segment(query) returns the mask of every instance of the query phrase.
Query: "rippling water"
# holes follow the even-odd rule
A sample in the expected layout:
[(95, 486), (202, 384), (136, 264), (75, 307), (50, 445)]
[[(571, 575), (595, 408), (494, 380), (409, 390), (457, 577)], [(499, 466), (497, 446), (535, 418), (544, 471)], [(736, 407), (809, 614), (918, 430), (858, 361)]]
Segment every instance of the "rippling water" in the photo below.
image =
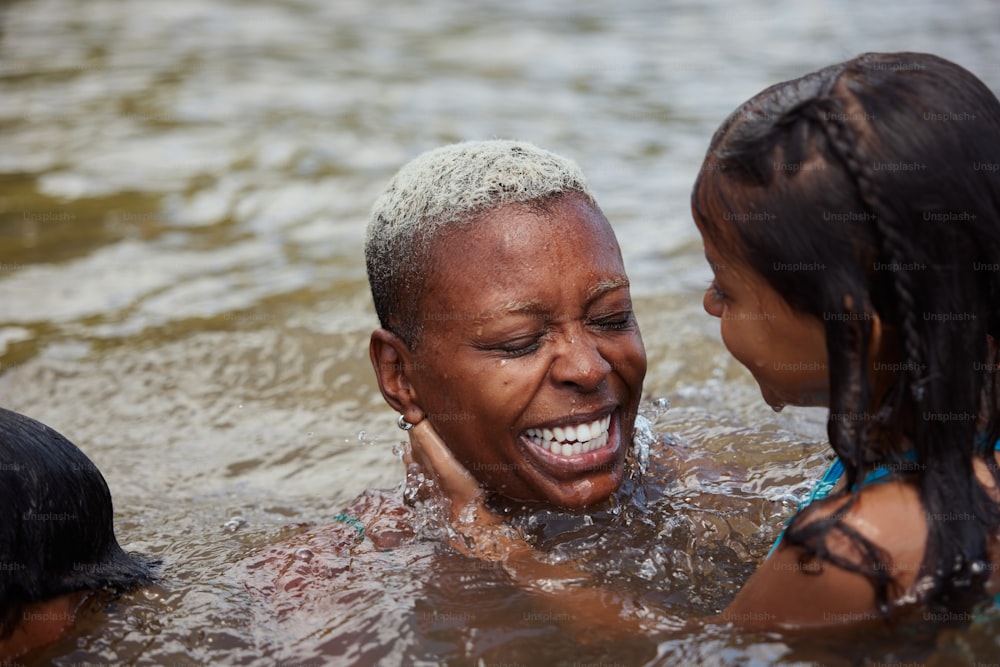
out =
[[(115, 498), (118, 533), (128, 548), (164, 559), (164, 582), (85, 616), (74, 633), (37, 657), (42, 664), (272, 664), (279, 660), (400, 664), (715, 664), (819, 663), (996, 657), (996, 622), (987, 620), (960, 634), (923, 633), (921, 642), (874, 636), (862, 644), (684, 629), (682, 622), (724, 607), (824, 462), (822, 414), (799, 409), (776, 415), (765, 407), (747, 373), (729, 359), (699, 302), (708, 274), (688, 211), (687, 195), (710, 135), (729, 110), (766, 85), (869, 50), (925, 50), (955, 59), (1000, 91), (1000, 7), (989, 0), (792, 2), (566, 1), (389, 2), (300, 0), (282, 3), (176, 0), (62, 2), (7, 2), (0, 10), (0, 403), (49, 423), (79, 444), (104, 471)], [(402, 162), (443, 142), (497, 136), (527, 139), (578, 160), (620, 238), (650, 359), (645, 406), (659, 458), (649, 496), (599, 517), (534, 515), (539, 541), (588, 563), (594, 575), (659, 607), (666, 630), (629, 641), (582, 644), (553, 617), (532, 616), (530, 596), (443, 552), (401, 554), (356, 604), (354, 634), (298, 636), (269, 625), (232, 571), (233, 562), (333, 516), (363, 488), (396, 486), (403, 470), (390, 451), (400, 437), (373, 381), (365, 349), (374, 321), (361, 259), (364, 222), (376, 194)]]

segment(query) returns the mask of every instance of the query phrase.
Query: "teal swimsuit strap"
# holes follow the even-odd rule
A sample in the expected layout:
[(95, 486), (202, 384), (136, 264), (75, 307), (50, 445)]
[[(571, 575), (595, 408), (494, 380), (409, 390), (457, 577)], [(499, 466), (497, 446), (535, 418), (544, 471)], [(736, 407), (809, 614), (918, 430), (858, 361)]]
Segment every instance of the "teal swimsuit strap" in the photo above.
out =
[[(830, 493), (837, 484), (843, 475), (845, 471), (842, 461), (837, 456), (820, 479), (815, 485), (809, 496), (797, 506), (796, 515), (800, 512), (807, 506), (816, 500), (824, 498)], [(791, 520), (791, 516), (785, 523), (785, 524), (766, 556), (767, 559), (774, 553), (784, 536), (788, 525)]]
[[(846, 471), (841, 460), (837, 456), (813, 488), (809, 496), (799, 504), (796, 514), (815, 501), (827, 497), (840, 481)], [(861, 486), (865, 486), (871, 483), (879, 481), (891, 473), (888, 468), (880, 466), (870, 472), (862, 482)], [(784, 535), (791, 517), (785, 522), (785, 526), (773, 544), (767, 555), (768, 558), (775, 552)], [(906, 457), (914, 458), (915, 455)], [(906, 454), (913, 454), (911, 451)]]
[[(826, 497), (839, 482), (845, 471), (842, 461), (837, 457), (832, 463), (814, 487), (808, 498), (799, 504), (796, 514), (801, 511), (812, 502)], [(892, 473), (887, 466), (878, 466), (866, 475), (860, 486), (864, 487), (869, 484), (881, 481)], [(785, 533), (784, 527), (766, 556), (771, 556), (777, 548)], [(909, 461), (916, 461), (916, 454), (912, 449), (904, 453), (904, 458)], [(996, 440), (994, 447), (994, 451), (1000, 451), (1000, 440)], [(786, 528), (791, 519), (785, 522)]]
[[(796, 514), (815, 501), (827, 497), (840, 481), (846, 471), (841, 460), (837, 456), (813, 489), (808, 498), (799, 504)], [(879, 482), (891, 474), (890, 469), (884, 466), (879, 466), (867, 474), (861, 483), (862, 487), (872, 483)], [(772, 555), (783, 538), (788, 524), (792, 520), (789, 519), (769, 551), (767, 557)], [(904, 457), (909, 460), (915, 460), (915, 454), (912, 450), (905, 453)]]

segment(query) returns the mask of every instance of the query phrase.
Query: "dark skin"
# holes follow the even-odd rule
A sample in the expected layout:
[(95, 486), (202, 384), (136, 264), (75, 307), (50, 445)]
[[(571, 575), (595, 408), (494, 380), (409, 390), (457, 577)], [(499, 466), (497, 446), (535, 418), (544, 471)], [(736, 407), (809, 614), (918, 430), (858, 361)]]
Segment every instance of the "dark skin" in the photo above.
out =
[[(645, 350), (632, 310), (628, 281), (613, 230), (600, 210), (580, 195), (568, 194), (541, 210), (517, 204), (505, 206), (436, 239), (430, 275), (419, 304), (423, 334), (412, 348), (388, 329), (378, 328), (371, 334), (370, 355), (383, 398), (411, 424), (410, 440), (423, 436), (442, 445), (471, 482), (470, 490), (477, 499), (488, 490), (514, 499), (546, 502), (560, 507), (583, 507), (606, 499), (621, 486), (646, 368)], [(297, 614), (310, 605), (324, 605), (341, 578), (357, 578), (359, 568), (380, 566), (378, 560), (363, 557), (371, 551), (399, 548), (410, 539), (411, 509), (396, 495), (367, 493), (345, 511), (351, 522), (337, 522), (297, 536), (244, 564), (247, 586)], [(570, 567), (554, 572), (499, 518), (483, 511), (483, 529), (467, 524), (471, 537), (454, 545), (465, 552), (502, 563), (525, 586), (563, 575), (579, 581), (581, 574)], [(410, 467), (435, 475), (429, 459), (410, 459)], [(291, 622), (309, 623), (315, 614), (304, 613)], [(450, 505), (457, 511), (470, 505), (464, 500)], [(306, 560), (295, 555), (304, 547), (311, 553)], [(364, 525), (364, 538), (357, 533), (355, 525)], [(490, 546), (483, 549), (476, 539), (486, 539)]]
[[(472, 225), (447, 232), (435, 244), (431, 271), (420, 306), (423, 333), (413, 350), (388, 329), (378, 328), (371, 336), (370, 355), (382, 395), (412, 425), (427, 419), (457, 458), (486, 487), (512, 499), (542, 501), (563, 507), (581, 507), (605, 499), (620, 486), (646, 368), (645, 352), (632, 309), (627, 279), (615, 235), (603, 214), (580, 195), (568, 195), (553, 204), (547, 214), (515, 203), (488, 213)], [(552, 453), (533, 442), (539, 432), (576, 429), (583, 425), (596, 443), (599, 431), (605, 444), (588, 451)]]

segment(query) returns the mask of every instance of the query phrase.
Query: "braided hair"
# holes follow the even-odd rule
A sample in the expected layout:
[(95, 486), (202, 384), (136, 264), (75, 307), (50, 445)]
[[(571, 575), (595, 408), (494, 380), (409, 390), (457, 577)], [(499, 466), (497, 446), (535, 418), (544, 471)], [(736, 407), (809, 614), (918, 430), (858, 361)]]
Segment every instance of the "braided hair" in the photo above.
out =
[[(1000, 137), (1000, 102), (980, 80), (958, 65), (926, 53), (869, 54), (766, 89), (735, 111), (715, 133), (692, 196), (694, 215), (703, 232), (754, 270), (795, 310), (821, 317), (826, 335), (830, 385), (829, 439), (845, 468), (846, 490), (825, 502), (844, 502), (837, 513), (814, 519), (817, 502), (794, 517), (784, 537), (808, 554), (862, 575), (870, 581), (885, 615), (898, 595), (886, 552), (840, 521), (857, 497), (857, 482), (878, 465), (916, 484), (928, 519), (928, 539), (919, 579), (924, 602), (950, 609), (966, 605), (981, 592), (988, 570), (987, 543), (1000, 529), (1000, 508), (976, 479), (972, 460), (980, 457), (1000, 486), (992, 445), (1000, 435), (1000, 413), (996, 345), (1000, 337)], [(899, 342), (899, 358), (890, 364), (895, 378), (885, 395), (875, 395), (868, 376), (871, 365), (888, 363), (868, 356), (876, 317)], [(847, 537), (857, 556), (851, 559), (828, 550), (832, 533)], [(823, 266), (823, 271), (793, 271), (789, 266)], [(767, 216), (730, 215), (765, 211)]]

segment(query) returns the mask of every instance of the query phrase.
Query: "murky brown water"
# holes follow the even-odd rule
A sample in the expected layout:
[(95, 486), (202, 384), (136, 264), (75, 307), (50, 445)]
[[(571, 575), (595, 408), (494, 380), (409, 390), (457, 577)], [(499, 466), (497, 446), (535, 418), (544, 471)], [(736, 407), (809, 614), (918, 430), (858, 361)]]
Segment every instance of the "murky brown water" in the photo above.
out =
[[(289, 1), (8, 2), (0, 11), (0, 404), (41, 419), (77, 442), (103, 470), (115, 497), (117, 530), (126, 548), (164, 559), (163, 584), (86, 615), (74, 633), (35, 658), (58, 665), (376, 664), (888, 664), (922, 659), (939, 665), (996, 661), (998, 621), (992, 617), (959, 632), (912, 631), (849, 641), (684, 629), (684, 622), (722, 608), (768, 547), (775, 530), (824, 464), (822, 412), (790, 409), (777, 416), (764, 405), (747, 373), (728, 357), (699, 301), (709, 275), (688, 212), (687, 194), (709, 137), (728, 111), (766, 85), (867, 50), (928, 50), (956, 59), (1000, 91), (1000, 6), (988, 0), (933, 2), (683, 2), (478, 2), (458, 8), (441, 2)], [(366, 356), (367, 335), (375, 323), (364, 276), (362, 242), (367, 210), (389, 176), (408, 158), (447, 141), (497, 136), (528, 139), (578, 160), (621, 240), (650, 360), (644, 414), (650, 421), (653, 464), (639, 490), (586, 517), (538, 512), (520, 518), (549, 549), (584, 561), (595, 578), (654, 608), (661, 630), (628, 640), (587, 641), (494, 572), (427, 544), (388, 555), (358, 591), (350, 618), (317, 616), (310, 631), (271, 623), (233, 573), (233, 564), (270, 544), (327, 521), (366, 487), (392, 488), (402, 479), (394, 417), (378, 395)]]

